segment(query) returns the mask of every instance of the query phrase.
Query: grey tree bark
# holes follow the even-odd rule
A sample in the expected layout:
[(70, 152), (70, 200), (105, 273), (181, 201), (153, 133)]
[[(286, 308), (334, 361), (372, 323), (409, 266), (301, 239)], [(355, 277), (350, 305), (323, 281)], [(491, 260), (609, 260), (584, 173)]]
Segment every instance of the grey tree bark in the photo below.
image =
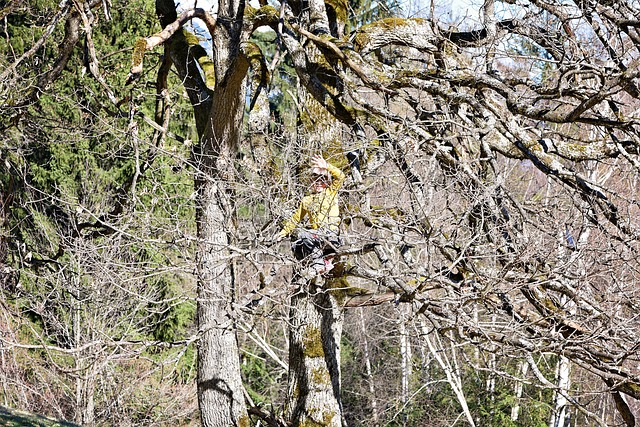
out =
[[(217, 25), (209, 16), (203, 15), (214, 41), (213, 69), (215, 73), (215, 84), (213, 88), (207, 87), (211, 74), (204, 81), (195, 63), (195, 59), (189, 48), (187, 39), (180, 33), (176, 33), (165, 45), (172, 60), (185, 85), (194, 109), (200, 142), (193, 150), (193, 161), (196, 167), (194, 180), (196, 195), (198, 303), (197, 321), (200, 338), (198, 345), (198, 398), (202, 424), (207, 427), (245, 426), (249, 423), (240, 372), (236, 319), (232, 308), (235, 294), (233, 265), (230, 261), (230, 238), (233, 234), (232, 190), (234, 154), (239, 143), (244, 107), (245, 79), (249, 64), (241, 50), (242, 24), (243, 5), (238, 2), (219, 2)], [(155, 5), (164, 28), (177, 20), (174, 1), (158, 0)]]
[[(320, 425), (330, 427), (342, 427), (342, 410), (340, 396), (340, 342), (342, 323), (342, 307), (338, 306), (335, 297), (331, 295), (321, 286), (322, 278), (317, 277), (308, 283), (301, 283), (301, 288), (291, 299), (288, 398), (288, 418), (293, 426)], [(303, 289), (309, 285), (308, 292)]]

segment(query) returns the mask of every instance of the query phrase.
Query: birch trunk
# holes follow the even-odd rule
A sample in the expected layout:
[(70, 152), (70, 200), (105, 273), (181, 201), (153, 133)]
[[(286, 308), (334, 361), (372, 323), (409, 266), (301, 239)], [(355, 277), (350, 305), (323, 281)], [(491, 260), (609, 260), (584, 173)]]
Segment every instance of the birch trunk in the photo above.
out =
[[(524, 387), (524, 383), (521, 381), (517, 381), (514, 388), (514, 393), (516, 401), (511, 411), (511, 420), (517, 421), (519, 417), (520, 407), (520, 400), (522, 397)], [(528, 371), (529, 365), (525, 360), (520, 363), (520, 374), (523, 379), (525, 378)]]
[(555, 393), (554, 404), (554, 410), (551, 415), (549, 427), (564, 427), (567, 420), (568, 420), (567, 407), (567, 400), (564, 393), (569, 389), (570, 383), (570, 362), (566, 357), (561, 356), (557, 365), (557, 383), (558, 389)]
[(363, 338), (363, 347), (365, 362), (365, 370), (370, 396), (372, 423), (372, 427), (377, 427), (379, 424), (379, 418), (377, 406), (377, 400), (375, 394), (371, 364), (368, 341), (364, 317), (364, 309), (358, 308), (361, 331)]
[[(406, 308), (403, 307), (400, 314), (399, 323), (400, 344), (401, 364), (401, 373), (402, 377), (401, 386), (402, 384), (401, 396), (403, 407), (406, 407), (409, 400), (409, 394), (410, 378), (412, 369), (411, 362), (411, 350), (410, 343), (406, 328)], [(407, 420), (406, 411), (403, 415), (403, 425), (406, 426)]]
[(472, 416), (462, 389), (461, 379), (457, 372), (457, 369), (452, 364), (447, 356), (443, 346), (441, 345), (440, 340), (436, 333), (430, 333), (423, 320), (421, 327), (423, 334), (423, 338), (435, 360), (436, 360), (445, 373), (447, 380), (451, 387), (462, 408), (463, 412), (471, 426), (475, 427), (475, 423)]

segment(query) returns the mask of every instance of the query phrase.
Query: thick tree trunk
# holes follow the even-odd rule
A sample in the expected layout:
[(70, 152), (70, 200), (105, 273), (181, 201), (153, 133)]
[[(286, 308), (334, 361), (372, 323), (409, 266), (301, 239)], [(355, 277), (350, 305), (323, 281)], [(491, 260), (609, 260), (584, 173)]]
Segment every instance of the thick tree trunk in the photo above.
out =
[(237, 72), (230, 76), (225, 83), (219, 85), (214, 93), (211, 114), (205, 133), (201, 138), (200, 151), (194, 155), (200, 170), (196, 172), (198, 244), (198, 301), (197, 320), (202, 337), (199, 344), (198, 361), (198, 392), (202, 423), (204, 427), (248, 426), (249, 422), (244, 397), (240, 370), (236, 320), (233, 315), (232, 305), (235, 295), (234, 275), (229, 244), (233, 231), (233, 196), (230, 183), (233, 179), (233, 160), (240, 133), (244, 103), (244, 75), (247, 67), (244, 63), (237, 67)]
[[(201, 336), (198, 357), (198, 395), (202, 422), (204, 427), (248, 426), (249, 422), (243, 391), (239, 358), (236, 321), (232, 309), (235, 293), (233, 265), (231, 261), (230, 240), (234, 234), (234, 215), (232, 183), (234, 179), (233, 163), (240, 138), (244, 110), (245, 78), (249, 63), (238, 56), (239, 50), (238, 34), (215, 34), (214, 58), (216, 73), (216, 85), (212, 98), (212, 105), (201, 137), (200, 150), (195, 157), (199, 168), (196, 186), (198, 201), (198, 242), (199, 296), (197, 318)], [(220, 10), (221, 14), (234, 15), (228, 11)]]
[[(233, 216), (234, 212), (232, 184), (234, 179), (233, 161), (240, 138), (244, 108), (245, 85), (248, 63), (240, 50), (244, 2), (236, 0), (218, 2), (218, 20), (234, 24), (218, 26), (213, 36), (214, 51), (215, 88), (205, 86), (209, 80), (204, 81), (194, 58), (190, 56), (189, 42), (180, 32), (174, 35), (168, 52), (177, 71), (186, 88), (194, 110), (196, 125), (200, 140), (193, 153), (196, 198), (198, 299), (197, 322), (201, 337), (198, 344), (198, 396), (202, 425), (208, 427), (249, 426), (250, 422), (245, 404), (239, 359), (236, 321), (232, 309), (235, 296), (235, 286), (230, 246), (234, 228)], [(173, 0), (156, 0), (156, 10), (163, 27), (172, 23), (177, 16)]]
[[(323, 280), (318, 277), (303, 285), (291, 299), (288, 398), (288, 418), (294, 427), (312, 425), (331, 427), (342, 427), (342, 412), (340, 396), (340, 340), (342, 329), (342, 309), (338, 305), (335, 297), (315, 284)], [(307, 286), (310, 288), (309, 294), (302, 289)]]
[(231, 306), (233, 294), (233, 272), (228, 262), (228, 237), (224, 226), (227, 222), (228, 208), (219, 202), (228, 198), (224, 183), (213, 180), (198, 180), (196, 185), (199, 202), (197, 219), (198, 225), (198, 304), (197, 317), (199, 329), (202, 335), (198, 346), (198, 393), (201, 416), (203, 426), (240, 426), (248, 424), (242, 389), (235, 321), (232, 316)]

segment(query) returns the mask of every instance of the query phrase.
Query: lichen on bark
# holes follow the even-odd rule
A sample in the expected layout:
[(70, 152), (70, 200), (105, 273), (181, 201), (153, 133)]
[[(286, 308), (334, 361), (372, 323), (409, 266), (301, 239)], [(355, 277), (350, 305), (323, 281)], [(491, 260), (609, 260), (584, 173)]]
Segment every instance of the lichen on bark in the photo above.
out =
[(305, 357), (313, 358), (316, 357), (324, 357), (324, 352), (321, 333), (320, 329), (310, 326), (305, 329), (303, 340), (303, 353)]

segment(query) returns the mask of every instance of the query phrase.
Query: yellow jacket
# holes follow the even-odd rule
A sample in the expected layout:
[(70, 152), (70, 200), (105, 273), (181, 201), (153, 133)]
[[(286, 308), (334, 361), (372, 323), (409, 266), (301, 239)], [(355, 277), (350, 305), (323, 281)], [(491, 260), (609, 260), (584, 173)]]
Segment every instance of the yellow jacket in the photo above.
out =
[(338, 168), (330, 164), (327, 169), (333, 178), (331, 184), (321, 192), (308, 195), (303, 198), (297, 210), (285, 224), (283, 228), (280, 232), (280, 237), (285, 237), (291, 233), (296, 227), (300, 227), (303, 220), (308, 217), (308, 225), (304, 228), (313, 229), (325, 228), (338, 233), (340, 221), (338, 201), (338, 192), (345, 178), (344, 173)]

